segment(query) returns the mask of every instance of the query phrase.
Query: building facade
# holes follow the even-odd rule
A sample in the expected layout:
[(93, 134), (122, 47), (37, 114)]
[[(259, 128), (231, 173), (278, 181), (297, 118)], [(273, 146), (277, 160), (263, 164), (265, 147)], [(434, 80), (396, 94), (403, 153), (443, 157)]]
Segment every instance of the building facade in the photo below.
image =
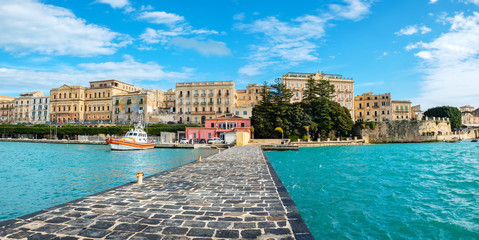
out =
[(422, 120), (424, 116), (424, 112), (421, 109), (421, 105), (416, 105), (411, 107), (412, 109), (412, 114), (411, 119), (414, 120)]
[(392, 120), (392, 109), (391, 98), (390, 93), (374, 95), (372, 92), (367, 92), (359, 96), (355, 96), (354, 101), (354, 105), (355, 107), (354, 112), (356, 120), (362, 119), (364, 121), (388, 121)]
[(236, 97), (236, 93), (235, 86), (233, 81), (213, 81), (211, 82), (199, 82), (177, 83), (176, 86), (176, 100), (175, 104), (176, 114), (178, 122), (188, 122), (200, 124), (204, 124), (207, 119), (212, 119), (225, 114), (229, 114), (232, 112), (235, 105)]
[(461, 111), (462, 117), (462, 125), (469, 127), (475, 127), (479, 126), (479, 108), (475, 110), (474, 111), (474, 107), (469, 105), (464, 106), (458, 108)]
[(174, 113), (175, 111), (176, 94), (176, 90), (174, 89), (168, 89), (167, 92), (164, 92), (164, 98), (165, 108), (167, 108), (169, 113)]
[(391, 102), (392, 108), (392, 120), (411, 120), (412, 113), (411, 106), (411, 101), (394, 100)]
[(130, 84), (125, 83), (115, 80), (102, 80), (100, 81), (94, 81), (90, 82), (90, 87), (85, 90), (85, 108), (84, 115), (85, 121), (92, 122), (111, 122), (112, 118), (112, 113), (113, 109), (112, 100), (113, 96), (116, 96), (121, 94), (132, 93), (140, 90), (140, 89)]
[(41, 92), (30, 92), (28, 93), (24, 93), (20, 94), (20, 96), (15, 98), (14, 102), (15, 102), (13, 113), (14, 119), (13, 117), (13, 122), (18, 123), (30, 123), (32, 119), (31, 115), (32, 111), (33, 99), (41, 97), (43, 97), (43, 93)]
[(325, 80), (334, 86), (335, 93), (332, 100), (336, 101), (342, 106), (347, 108), (350, 112), (354, 121), (354, 80), (351, 78), (345, 78), (341, 75), (333, 74), (328, 74), (322, 73), (319, 71), (316, 73), (299, 73), (291, 72), (282, 75), (282, 81), (285, 86), (292, 91), (293, 95), (290, 102), (300, 102), (304, 97), (305, 91), (308, 87), (308, 80), (312, 78), (316, 81)]
[(13, 119), (14, 102), (15, 98), (14, 97), (0, 96), (0, 122), (2, 123), (6, 123), (12, 121)]
[(56, 88), (51, 89), (50, 94), (50, 121), (57, 123), (80, 122), (85, 121), (84, 109), (85, 105), (85, 87), (79, 86), (77, 85), (71, 86), (64, 84), (62, 87)]
[(207, 140), (215, 137), (225, 140), (225, 134), (229, 133), (242, 132), (246, 132), (250, 133), (251, 121), (249, 118), (243, 118), (229, 114), (221, 117), (210, 119), (205, 119), (205, 127), (190, 128), (186, 128), (186, 137), (191, 143), (199, 142), (200, 139), (204, 139)]
[(46, 123), (50, 122), (50, 110), (49, 106), (50, 102), (50, 97), (48, 96), (39, 96), (33, 98), (32, 101), (30, 112), (31, 112), (30, 121), (32, 123)]
[(139, 122), (141, 117), (143, 122), (158, 122), (158, 116), (165, 107), (163, 91), (159, 90), (141, 90), (136, 92), (130, 93), (121, 94), (113, 97), (113, 111), (112, 115), (113, 117), (112, 121), (116, 123), (123, 122)]

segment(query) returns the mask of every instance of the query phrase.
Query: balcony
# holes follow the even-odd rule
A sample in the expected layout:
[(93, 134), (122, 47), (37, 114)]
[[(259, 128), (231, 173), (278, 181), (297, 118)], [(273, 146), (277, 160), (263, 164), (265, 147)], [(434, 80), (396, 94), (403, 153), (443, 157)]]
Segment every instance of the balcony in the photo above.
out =
[(186, 97), (190, 97), (192, 95), (188, 94), (187, 93)]
[(194, 96), (197, 97), (200, 95), (197, 93), (195, 93)]
[(214, 94), (213, 93), (209, 93), (208, 96), (212, 97)]
[(204, 97), (207, 95), (204, 93), (202, 93), (201, 96)]
[(197, 105), (199, 104), (199, 102), (195, 102), (192, 104)]
[(206, 105), (206, 102), (201, 102), (201, 105)]
[(217, 113), (222, 113), (222, 111), (217, 111)]
[(215, 112), (213, 111), (202, 111), (204, 112), (200, 111), (194, 111), (190, 113), (193, 115), (204, 115), (215, 114)]
[(210, 102), (207, 104), (212, 105), (214, 104), (214, 102)]

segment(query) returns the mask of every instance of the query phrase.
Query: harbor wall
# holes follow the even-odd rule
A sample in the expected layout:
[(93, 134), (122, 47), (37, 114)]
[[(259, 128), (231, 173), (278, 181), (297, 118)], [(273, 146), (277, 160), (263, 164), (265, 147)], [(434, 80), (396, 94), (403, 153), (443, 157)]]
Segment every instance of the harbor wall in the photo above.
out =
[(452, 131), (450, 122), (444, 118), (440, 118), (436, 119), (423, 120), (409, 121), (400, 121), (376, 122), (374, 129), (367, 127), (361, 130), (361, 136), (366, 142), (375, 143), (393, 143), (416, 142), (452, 141), (474, 138), (474, 130), (462, 131)]

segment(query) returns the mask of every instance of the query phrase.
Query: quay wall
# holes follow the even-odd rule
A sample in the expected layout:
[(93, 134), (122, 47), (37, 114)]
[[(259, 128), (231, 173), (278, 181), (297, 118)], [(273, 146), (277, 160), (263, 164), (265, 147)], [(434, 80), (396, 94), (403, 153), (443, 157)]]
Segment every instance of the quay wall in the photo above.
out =
[(471, 130), (459, 132), (453, 132), (451, 129), (451, 125), (449, 121), (445, 119), (435, 119), (433, 120), (398, 121), (376, 122), (374, 129), (367, 127), (361, 130), (361, 136), (366, 142), (375, 143), (395, 143), (418, 142), (451, 141), (469, 139), (474, 138), (474, 130)]

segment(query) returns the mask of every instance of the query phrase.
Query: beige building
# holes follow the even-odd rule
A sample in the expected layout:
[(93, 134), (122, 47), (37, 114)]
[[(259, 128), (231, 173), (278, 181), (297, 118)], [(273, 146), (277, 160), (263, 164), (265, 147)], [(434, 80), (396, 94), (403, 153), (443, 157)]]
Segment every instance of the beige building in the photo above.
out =
[(164, 92), (164, 98), (165, 108), (168, 108), (169, 112), (168, 110), (169, 113), (174, 113), (175, 104), (176, 98), (176, 93), (175, 89), (168, 89), (167, 92)]
[(27, 123), (31, 122), (31, 118), (33, 101), (34, 98), (43, 97), (43, 93), (41, 92), (28, 92), (30, 93), (26, 93), (20, 94), (20, 96), (15, 98), (14, 102), (15, 102), (13, 113), (13, 122), (18, 123)]
[(13, 118), (14, 101), (15, 99), (14, 97), (0, 96), (0, 122), (3, 123), (10, 122)]
[(388, 121), (392, 120), (392, 109), (391, 98), (390, 93), (374, 95), (372, 92), (368, 92), (354, 98), (354, 102), (355, 110), (354, 108), (355, 119), (357, 120), (361, 119), (365, 121)]
[(204, 124), (205, 120), (215, 118), (223, 115), (232, 113), (236, 99), (236, 93), (235, 86), (233, 81), (213, 81), (211, 82), (199, 82), (177, 83), (176, 86), (176, 103), (175, 105), (177, 118), (178, 122), (191, 122), (200, 124)]
[(343, 78), (342, 75), (321, 73), (319, 70), (317, 73), (299, 73), (291, 72), (282, 75), (282, 80), (286, 87), (292, 91), (293, 95), (291, 102), (300, 102), (304, 97), (305, 89), (307, 89), (307, 84), (309, 79), (312, 78), (317, 81), (324, 80), (329, 81), (334, 87), (335, 91), (335, 95), (332, 100), (336, 101), (342, 106), (347, 108), (350, 112), (354, 121), (354, 80), (351, 78)]
[(411, 107), (412, 108), (412, 112), (411, 112), (412, 114), (411, 119), (414, 120), (422, 120), (424, 116), (424, 112), (421, 110), (421, 106), (420, 105), (416, 105)]
[[(384, 121), (403, 120), (407, 120), (414, 119), (414, 114), (415, 114), (412, 110), (410, 101), (406, 101), (392, 100), (390, 93), (376, 95), (371, 92), (367, 92), (359, 96), (355, 96), (354, 104), (355, 108), (354, 112), (355, 114), (355, 119), (357, 120), (361, 119), (365, 121)], [(420, 106), (416, 106), (420, 110)]]
[(411, 105), (411, 101), (407, 101), (393, 100), (392, 103), (392, 120), (410, 120), (412, 115)]
[(461, 110), (462, 116), (462, 125), (464, 125), (470, 127), (475, 127), (479, 126), (479, 108), (475, 110), (474, 111), (474, 107), (469, 105), (467, 105), (465, 106), (459, 107), (460, 112)]
[(90, 82), (90, 88), (85, 89), (85, 106), (84, 117), (85, 121), (92, 122), (90, 121), (98, 122), (96, 121), (105, 122), (111, 122), (112, 118), (112, 110), (113, 112), (112, 100), (113, 96), (128, 93), (132, 93), (140, 90), (140, 89), (130, 84), (125, 83), (115, 80), (103, 80), (99, 81), (94, 81)]
[(50, 120), (53, 122), (63, 123), (72, 122), (81, 122), (85, 121), (84, 109), (85, 101), (85, 87), (79, 86), (78, 85), (70, 86), (65, 84), (58, 88), (51, 89), (50, 94)]
[(163, 92), (160, 90), (141, 90), (136, 92), (130, 93), (121, 94), (113, 97), (113, 108), (114, 110), (112, 114), (113, 118), (112, 122), (138, 122), (141, 116), (143, 122), (158, 122), (158, 116), (165, 107), (164, 96)]

